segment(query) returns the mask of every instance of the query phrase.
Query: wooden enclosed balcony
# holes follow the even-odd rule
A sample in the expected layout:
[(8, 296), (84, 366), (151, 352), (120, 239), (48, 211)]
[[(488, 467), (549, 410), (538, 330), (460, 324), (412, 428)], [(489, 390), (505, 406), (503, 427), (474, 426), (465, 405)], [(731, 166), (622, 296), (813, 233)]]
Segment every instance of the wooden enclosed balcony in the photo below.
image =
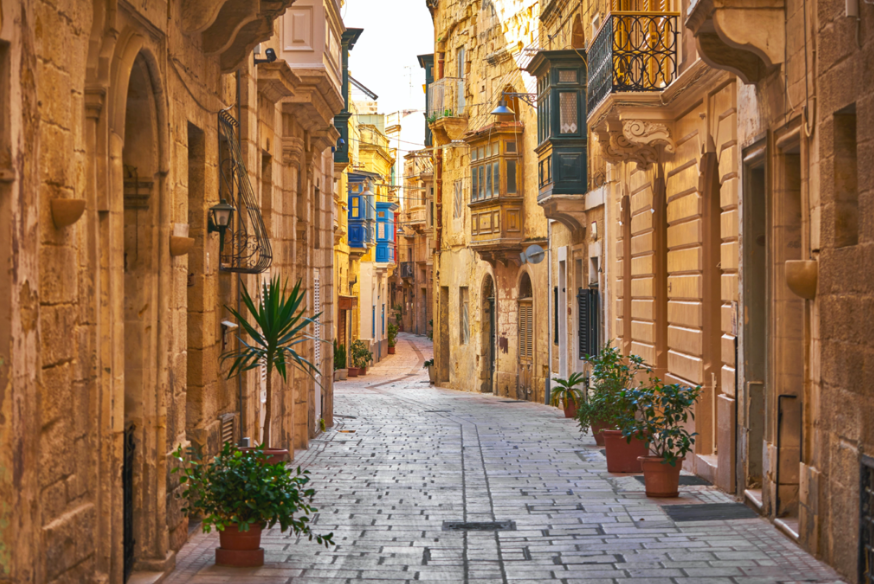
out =
[(425, 228), (427, 224), (426, 209), (424, 205), (411, 206), (407, 216), (408, 225), (419, 232)]

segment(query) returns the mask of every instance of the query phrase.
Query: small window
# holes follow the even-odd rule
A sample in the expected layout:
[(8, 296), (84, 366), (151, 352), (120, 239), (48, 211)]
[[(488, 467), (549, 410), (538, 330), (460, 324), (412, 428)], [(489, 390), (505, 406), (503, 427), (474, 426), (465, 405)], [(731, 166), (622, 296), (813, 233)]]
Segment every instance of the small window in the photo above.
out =
[(499, 160), (492, 163), (493, 182), (492, 183), (492, 196), (496, 198), (499, 194), (500, 178), (500, 164)]
[(560, 130), (562, 134), (573, 134), (577, 133), (578, 127), (578, 120), (577, 93), (573, 92), (561, 92), (560, 97)]
[(577, 83), (577, 72), (574, 70), (559, 70), (559, 83)]
[(486, 183), (485, 190), (485, 197), (490, 197), (492, 193), (492, 176), (488, 169), (489, 165), (487, 164), (483, 167), (481, 167), (481, 172), (485, 171), (485, 179), (486, 177), (485, 185)]
[(378, 214), (379, 218), (383, 219), (386, 217), (386, 213), (383, 211), (379, 211)]
[(478, 177), (479, 175), (478, 170), (475, 166), (472, 170), (472, 176), (471, 201), (474, 201), (478, 199), (478, 183), (479, 185)]
[(507, 160), (506, 165), (506, 171), (507, 193), (508, 195), (513, 194), (517, 194), (517, 165), (515, 160)]
[(478, 154), (480, 159), (484, 158), (485, 156), (485, 148), (483, 147), (479, 147), (478, 150)]
[(480, 166), (478, 169), (479, 173), (479, 180), (480, 184), (479, 185), (478, 198), (481, 199), (485, 198), (486, 194), (486, 188), (484, 167)]
[(472, 161), (474, 161), (478, 160), (478, 149), (474, 148), (472, 149), (471, 150), (471, 155)]
[(468, 344), (470, 339), (469, 312), (469, 298), (468, 287), (459, 287), (460, 313), (460, 343), (464, 345)]
[(352, 203), (351, 210), (353, 218), (359, 218), (360, 214), (359, 201), (359, 197), (352, 197)]
[(505, 144), (505, 152), (509, 154), (510, 153), (516, 153), (516, 142), (514, 141), (507, 141)]
[(454, 182), (454, 218), (461, 218), (463, 215), (463, 185), (462, 181), (458, 180)]

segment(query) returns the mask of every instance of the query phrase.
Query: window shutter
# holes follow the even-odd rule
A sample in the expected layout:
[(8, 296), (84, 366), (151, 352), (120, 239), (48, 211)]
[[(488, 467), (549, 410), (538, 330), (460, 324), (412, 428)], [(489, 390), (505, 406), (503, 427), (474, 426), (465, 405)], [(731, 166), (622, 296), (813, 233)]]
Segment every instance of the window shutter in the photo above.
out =
[(579, 288), (578, 293), (578, 329), (579, 359), (599, 354), (599, 295), (598, 290)]
[[(321, 329), (320, 318), (314, 323), (314, 335), (316, 339), (314, 346), (314, 354), (315, 366), (321, 371)], [(313, 296), (314, 300), (314, 315), (321, 312), (321, 296), (319, 270), (317, 268), (314, 272)]]
[(554, 337), (553, 341), (555, 345), (559, 344), (559, 311), (558, 302), (559, 298), (558, 293), (558, 287), (554, 287), (554, 296), (553, 300), (554, 314)]

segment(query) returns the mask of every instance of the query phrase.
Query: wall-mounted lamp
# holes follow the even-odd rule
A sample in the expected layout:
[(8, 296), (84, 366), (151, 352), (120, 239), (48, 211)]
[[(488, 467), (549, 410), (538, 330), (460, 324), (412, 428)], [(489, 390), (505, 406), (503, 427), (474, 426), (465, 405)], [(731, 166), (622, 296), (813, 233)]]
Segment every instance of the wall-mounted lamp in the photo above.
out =
[(277, 56), (273, 48), (266, 48), (265, 52), (266, 59), (258, 59), (256, 55), (254, 58), (254, 63), (257, 67), (257, 65), (263, 63), (271, 63), (277, 61)]
[(492, 111), (490, 115), (503, 115), (507, 114), (510, 115), (514, 114), (513, 110), (507, 107), (506, 100), (502, 98), (499, 103), (499, 106)]
[(222, 333), (222, 350), (226, 349), (229, 340), (228, 335), (239, 328), (237, 324), (230, 321), (221, 321)]
[(86, 205), (85, 199), (71, 199), (59, 198), (50, 201), (52, 217), (54, 224), (57, 229), (62, 229), (78, 221), (84, 212)]
[(223, 243), (224, 235), (231, 221), (235, 208), (223, 199), (221, 199), (219, 204), (215, 205), (209, 209), (208, 220), (208, 233), (218, 232), (220, 236), (220, 252), (223, 247)]

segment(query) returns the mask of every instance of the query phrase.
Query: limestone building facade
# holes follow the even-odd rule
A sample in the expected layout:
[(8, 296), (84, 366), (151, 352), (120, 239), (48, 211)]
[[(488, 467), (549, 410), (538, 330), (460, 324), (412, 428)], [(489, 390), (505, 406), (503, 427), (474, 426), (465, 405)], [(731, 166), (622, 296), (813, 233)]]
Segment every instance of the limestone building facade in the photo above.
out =
[[(339, 136), (332, 119), (342, 108), (340, 42), (344, 29), (337, 0), (277, 0), (243, 3), (220, 0), (118, 2), (114, 0), (62, 3), (3, 0), (0, 12), (0, 260), (0, 433), (3, 445), (0, 464), (0, 582), (123, 582), (133, 573), (156, 578), (171, 568), (189, 530), (175, 495), (179, 487), (169, 454), (179, 445), (196, 445), (208, 454), (246, 435), (259, 442), (263, 380), (258, 371), (229, 381), (219, 356), (236, 344), (234, 320), (225, 307), (236, 306), (242, 283), (253, 293), (270, 274), (304, 282), (309, 310), (324, 312), (312, 335), (332, 340), (333, 149)], [(328, 374), (317, 384), (301, 376), (276, 384), (272, 444), (299, 450), (318, 432), (320, 418), (332, 425), (332, 383)], [(236, 208), (230, 229), (220, 238), (211, 209), (223, 199)], [(312, 341), (303, 349), (322, 371), (330, 371), (330, 352)]]

